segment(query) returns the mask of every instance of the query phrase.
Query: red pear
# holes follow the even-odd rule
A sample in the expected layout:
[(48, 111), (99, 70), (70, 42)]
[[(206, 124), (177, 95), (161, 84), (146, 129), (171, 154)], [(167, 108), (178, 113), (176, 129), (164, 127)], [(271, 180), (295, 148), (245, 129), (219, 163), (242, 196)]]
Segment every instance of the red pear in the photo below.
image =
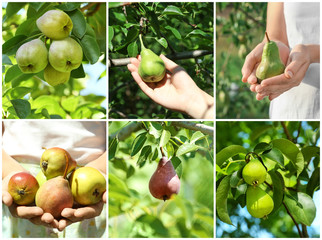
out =
[(158, 199), (165, 200), (163, 201), (170, 199), (170, 198), (172, 194), (178, 194), (180, 189), (180, 180), (175, 170), (171, 161), (166, 158), (168, 157), (162, 157), (158, 164), (156, 171), (153, 174), (149, 182), (149, 189), (152, 196)]

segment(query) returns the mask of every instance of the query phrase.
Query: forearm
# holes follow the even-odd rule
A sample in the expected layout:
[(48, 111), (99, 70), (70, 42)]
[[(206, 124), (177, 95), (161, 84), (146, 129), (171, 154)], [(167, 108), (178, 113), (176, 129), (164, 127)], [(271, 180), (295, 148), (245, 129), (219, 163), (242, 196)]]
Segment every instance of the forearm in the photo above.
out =
[(90, 162), (91, 163), (86, 164), (86, 166), (89, 166), (97, 169), (103, 173), (106, 174), (106, 165), (107, 155), (105, 151), (102, 155), (95, 160)]
[(26, 171), (18, 162), (9, 155), (2, 149), (2, 179), (4, 178), (11, 173), (16, 172)]
[(304, 46), (306, 46), (310, 56), (310, 63), (320, 63), (320, 45), (310, 44), (306, 45)]
[[(283, 42), (284, 44), (288, 46), (288, 42), (286, 29), (286, 25), (284, 15), (284, 4), (280, 2), (269, 2), (267, 8), (267, 13), (266, 30), (269, 36), (270, 40), (279, 41)], [(264, 35), (264, 40), (262, 41), (266, 42), (267, 41)]]
[(214, 98), (200, 89), (198, 89), (198, 92), (194, 94), (189, 99), (185, 112), (192, 117), (196, 119), (213, 119), (214, 117)]

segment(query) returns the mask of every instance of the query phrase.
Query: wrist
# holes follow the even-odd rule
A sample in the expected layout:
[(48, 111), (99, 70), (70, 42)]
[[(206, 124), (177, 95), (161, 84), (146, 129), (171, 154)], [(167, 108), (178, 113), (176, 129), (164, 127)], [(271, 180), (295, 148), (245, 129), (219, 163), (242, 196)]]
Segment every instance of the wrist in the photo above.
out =
[(213, 97), (199, 89), (198, 89), (197, 93), (192, 95), (186, 105), (185, 111), (184, 112), (192, 117), (196, 119), (213, 119), (214, 117), (214, 113), (213, 108), (214, 102)]
[(319, 63), (320, 61), (320, 45), (314, 44), (306, 44), (308, 45), (304, 45), (307, 49), (310, 59), (310, 63)]

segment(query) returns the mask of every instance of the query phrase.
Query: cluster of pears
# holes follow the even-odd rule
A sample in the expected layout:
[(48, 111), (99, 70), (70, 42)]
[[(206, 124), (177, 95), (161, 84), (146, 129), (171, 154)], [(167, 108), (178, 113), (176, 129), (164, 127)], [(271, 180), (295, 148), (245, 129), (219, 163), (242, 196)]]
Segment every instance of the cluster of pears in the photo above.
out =
[(263, 80), (269, 78), (279, 75), (283, 73), (285, 69), (285, 64), (281, 61), (277, 44), (269, 39), (267, 32), (265, 32), (266, 38), (267, 38), (267, 42), (264, 46), (261, 61), (256, 70), (256, 76), (259, 84)]
[(24, 73), (37, 73), (44, 70), (44, 78), (48, 84), (54, 86), (65, 83), (69, 80), (71, 71), (78, 68), (81, 65), (83, 57), (83, 53), (82, 48), (77, 41), (69, 36), (73, 28), (73, 24), (71, 18), (64, 12), (60, 10), (49, 10), (36, 20), (36, 24), (39, 29), (47, 38), (52, 39), (48, 51), (45, 42), (39, 39), (35, 39), (20, 46), (16, 53), (16, 60), (20, 70)]
[[(76, 169), (77, 165), (75, 161), (65, 149), (54, 147), (45, 150), (42, 155), (40, 163), (41, 170), (35, 178), (30, 173), (18, 173), (19, 178), (16, 176), (9, 179), (8, 190), (17, 205), (29, 205), (35, 203), (38, 207), (42, 208), (45, 213), (50, 213), (57, 219), (61, 219), (61, 212), (66, 208), (72, 208), (75, 203), (85, 206), (95, 204), (101, 201), (103, 193), (106, 191), (106, 179), (97, 169), (90, 167), (81, 167)], [(68, 173), (70, 173), (68, 179), (67, 177)]]
[(142, 35), (140, 34), (139, 36), (141, 44), (141, 51), (140, 53), (141, 57), (141, 61), (139, 65), (138, 72), (144, 82), (157, 82), (161, 81), (164, 77), (166, 72), (166, 68), (163, 60), (151, 50), (146, 48), (145, 47), (142, 40)]
[(180, 189), (180, 180), (177, 174), (171, 161), (171, 160), (164, 156), (160, 159), (156, 170), (151, 177), (149, 183), (149, 189), (152, 196), (158, 199), (166, 201), (166, 200), (170, 199), (173, 194), (178, 194)]
[(265, 181), (267, 173), (266, 169), (261, 162), (257, 159), (252, 159), (247, 163), (243, 169), (242, 174), (245, 182), (249, 185), (246, 192), (246, 204), (248, 212), (254, 217), (259, 218), (267, 217), (266, 216), (271, 213), (274, 207), (274, 202), (270, 195), (260, 188), (260, 184), (261, 184)]

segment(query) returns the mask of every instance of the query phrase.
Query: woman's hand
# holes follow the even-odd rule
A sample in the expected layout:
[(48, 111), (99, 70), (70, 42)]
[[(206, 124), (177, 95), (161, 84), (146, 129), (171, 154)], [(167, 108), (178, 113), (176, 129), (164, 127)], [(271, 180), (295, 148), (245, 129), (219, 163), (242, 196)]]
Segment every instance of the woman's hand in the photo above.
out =
[(164, 79), (156, 83), (148, 83), (144, 82), (138, 73), (138, 69), (140, 62), (140, 58), (131, 58), (131, 64), (128, 65), (128, 68), (135, 80), (143, 92), (155, 102), (167, 108), (176, 111), (183, 112), (194, 118), (202, 118), (213, 119), (213, 109), (214, 101), (212, 97), (199, 88), (185, 70), (174, 62), (170, 60), (163, 55), (160, 55), (165, 64), (166, 68), (168, 71)]

